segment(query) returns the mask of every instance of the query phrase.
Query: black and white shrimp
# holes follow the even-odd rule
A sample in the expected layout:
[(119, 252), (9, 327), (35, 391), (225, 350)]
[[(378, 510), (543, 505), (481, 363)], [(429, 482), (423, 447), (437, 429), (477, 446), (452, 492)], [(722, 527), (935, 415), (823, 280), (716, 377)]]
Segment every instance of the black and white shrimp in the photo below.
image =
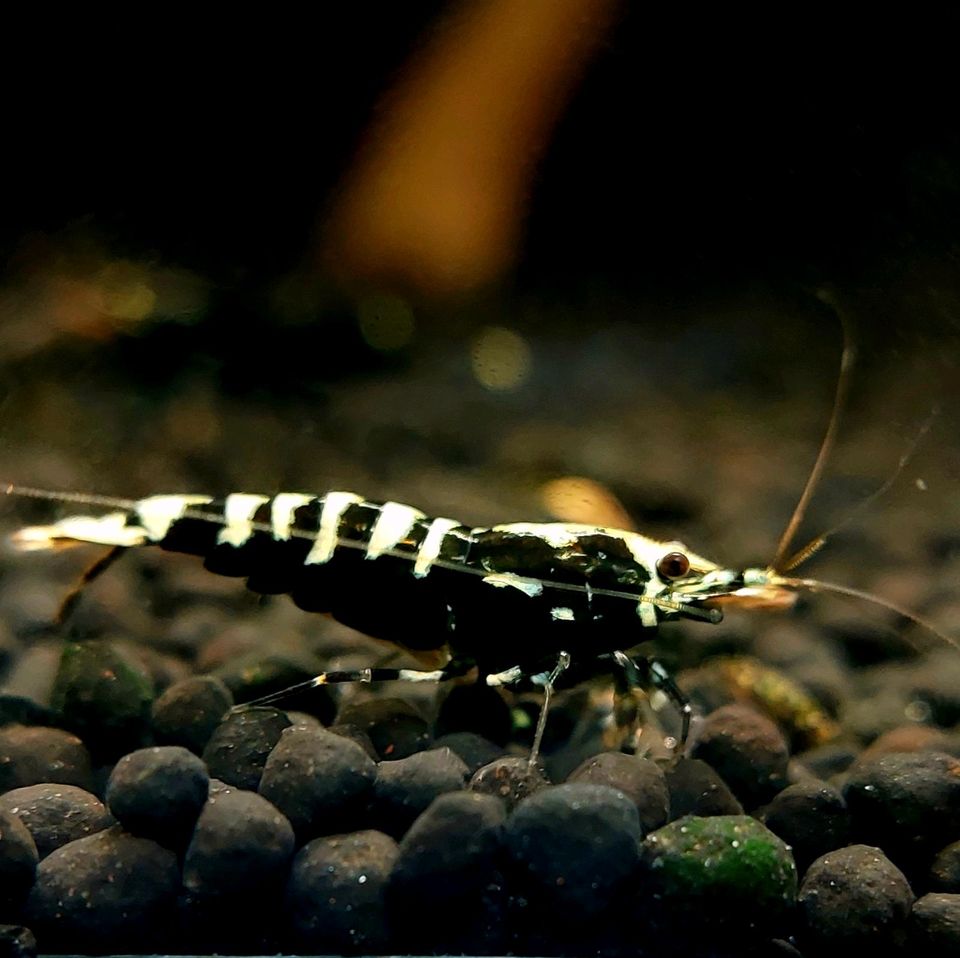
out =
[[(97, 499), (97, 505), (114, 507), (104, 515), (71, 515), (49, 525), (26, 527), (12, 536), (18, 549), (47, 549), (83, 541), (123, 549), (145, 545), (201, 556), (210, 572), (246, 578), (248, 588), (262, 594), (286, 593), (305, 611), (329, 613), (340, 622), (441, 664), (429, 669), (374, 669), (320, 674), (312, 685), (354, 680), (444, 681), (476, 669), (488, 685), (507, 685), (530, 679), (545, 684), (558, 666), (599, 662), (607, 668), (636, 668), (674, 699), (686, 721), (690, 709), (665, 672), (654, 663), (627, 657), (626, 651), (653, 636), (660, 623), (679, 617), (715, 622), (723, 618), (716, 601), (740, 597), (777, 606), (793, 598), (762, 569), (731, 570), (697, 555), (678, 542), (659, 542), (637, 533), (578, 524), (516, 523), (476, 529), (449, 518), (433, 518), (398, 502), (372, 502), (350, 492), (332, 491), (319, 495), (285, 493), (269, 496), (237, 492), (220, 499), (196, 495), (156, 495), (137, 501)], [(47, 497), (45, 493), (14, 486), (8, 492)]]
[[(547, 704), (555, 679), (572, 666), (575, 676), (610, 670), (626, 685), (654, 685), (673, 701), (682, 717), (681, 746), (688, 733), (691, 708), (668, 673), (657, 663), (630, 651), (654, 636), (660, 623), (684, 618), (714, 623), (721, 621), (723, 606), (781, 609), (792, 605), (798, 590), (826, 590), (865, 598), (910, 616), (897, 606), (846, 587), (788, 575), (824, 544), (825, 534), (793, 553), (790, 545), (831, 447), (850, 363), (844, 361), (832, 419), (813, 470), (771, 564), (732, 569), (698, 555), (679, 542), (661, 542), (632, 531), (568, 523), (517, 523), (473, 528), (453, 519), (432, 517), (399, 502), (372, 502), (350, 492), (255, 494), (238, 492), (219, 499), (203, 495), (157, 495), (135, 501), (7, 486), (6, 493), (96, 506), (106, 514), (73, 514), (51, 524), (24, 528), (12, 536), (18, 549), (48, 549), (78, 543), (102, 544), (117, 551), (145, 545), (201, 556), (210, 572), (246, 578), (247, 588), (262, 594), (288, 593), (302, 610), (328, 613), (346, 625), (410, 651), (424, 668), (370, 668), (322, 673), (296, 689), (342, 682), (394, 680), (443, 682), (475, 673), (490, 686), (532, 683), (544, 689)], [(536, 754), (546, 712), (545, 703), (534, 744)], [(256, 700), (257, 704), (275, 701), (292, 689)]]

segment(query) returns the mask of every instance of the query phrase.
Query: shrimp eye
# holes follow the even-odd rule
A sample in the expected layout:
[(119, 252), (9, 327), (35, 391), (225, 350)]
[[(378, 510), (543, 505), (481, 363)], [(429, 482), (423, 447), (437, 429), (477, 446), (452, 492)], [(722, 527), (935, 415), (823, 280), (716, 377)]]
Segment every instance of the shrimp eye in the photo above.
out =
[(657, 563), (657, 571), (662, 578), (670, 580), (679, 578), (687, 574), (690, 568), (690, 562), (686, 555), (680, 552), (672, 552), (661, 557)]

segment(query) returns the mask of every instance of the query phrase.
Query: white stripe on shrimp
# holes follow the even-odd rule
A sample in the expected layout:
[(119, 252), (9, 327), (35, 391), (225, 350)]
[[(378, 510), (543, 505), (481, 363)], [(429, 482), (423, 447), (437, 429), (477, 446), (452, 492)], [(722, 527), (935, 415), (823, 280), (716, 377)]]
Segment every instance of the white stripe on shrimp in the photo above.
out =
[(314, 501), (315, 497), (297, 493), (280, 493), (275, 496), (271, 505), (271, 526), (273, 538), (277, 540), (290, 540), (292, 533), (296, 509), (305, 506)]
[(380, 506), (380, 513), (374, 525), (367, 545), (365, 559), (375, 559), (385, 551), (393, 548), (401, 540), (409, 534), (417, 520), (426, 518), (425, 514), (405, 504), (389, 501)]
[(426, 576), (433, 564), (437, 559), (440, 553), (444, 539), (449, 532), (460, 525), (459, 521), (447, 518), (439, 517), (433, 520), (423, 541), (418, 551), (413, 571), (413, 575), (418, 578)]
[(326, 493), (323, 500), (318, 531), (313, 545), (305, 560), (305, 565), (318, 564), (325, 564), (333, 557), (338, 541), (339, 526), (345, 512), (351, 505), (364, 502), (361, 497), (349, 492), (335, 491)]
[[(181, 517), (190, 506), (206, 504), (211, 501), (209, 497), (200, 495), (161, 495), (153, 496), (137, 501), (135, 508), (136, 515), (148, 539), (153, 542), (160, 542), (168, 533), (173, 522)], [(123, 545), (124, 543), (117, 541), (112, 544)], [(108, 540), (97, 540), (108, 544)]]
[(234, 493), (227, 496), (224, 509), (224, 520), (225, 524), (220, 530), (217, 537), (217, 544), (227, 544), (237, 547), (244, 545), (253, 533), (253, 517), (260, 506), (269, 501), (267, 497), (243, 493)]

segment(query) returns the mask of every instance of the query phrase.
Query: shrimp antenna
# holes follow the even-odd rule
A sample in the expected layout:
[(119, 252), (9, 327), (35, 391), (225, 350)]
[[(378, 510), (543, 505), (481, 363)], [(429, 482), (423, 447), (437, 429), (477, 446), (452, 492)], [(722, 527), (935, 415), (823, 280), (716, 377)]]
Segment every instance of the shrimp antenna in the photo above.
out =
[(776, 553), (770, 567), (776, 571), (783, 571), (791, 546), (834, 447), (842, 411), (845, 405), (856, 355), (856, 351), (849, 322), (844, 313), (838, 308), (831, 295), (825, 291), (819, 291), (818, 298), (832, 307), (840, 320), (843, 334), (843, 342), (838, 379), (830, 419), (813, 467), (792, 515), (779, 541)]
[(44, 501), (96, 506), (115, 509), (129, 510), (134, 509), (137, 503), (133, 500), (87, 493), (50, 491), (31, 487), (17, 485), (10, 482), (0, 483), (0, 488), (4, 495), (11, 495), (19, 497), (36, 499)]
[(940, 630), (929, 620), (909, 609), (872, 593), (846, 586), (814, 579), (785, 577), (778, 575), (771, 580), (776, 584), (812, 592), (828, 592), (872, 603), (893, 612), (914, 623), (944, 642), (960, 650), (960, 642)]
[(900, 458), (893, 472), (882, 485), (858, 504), (841, 520), (826, 531), (816, 536), (787, 559), (777, 571), (782, 572), (791, 572), (797, 568), (822, 549), (828, 540), (858, 517), (875, 502), (889, 491), (909, 463), (932, 426), (939, 411), (939, 407), (934, 407), (926, 418)]

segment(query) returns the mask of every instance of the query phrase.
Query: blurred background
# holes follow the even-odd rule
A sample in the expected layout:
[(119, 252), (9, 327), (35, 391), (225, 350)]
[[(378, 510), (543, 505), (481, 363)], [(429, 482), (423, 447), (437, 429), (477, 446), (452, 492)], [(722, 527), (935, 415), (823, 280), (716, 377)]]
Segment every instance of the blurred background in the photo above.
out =
[[(960, 323), (960, 139), (955, 79), (956, 12), (821, 12), (810, 6), (748, 14), (589, 0), (415, 0), (405, 3), (326, 4), (309, 13), (188, 14), (169, 9), (18, 21), (7, 34), (0, 246), (0, 479), (135, 497), (157, 492), (351, 488), (478, 524), (554, 517), (626, 522), (729, 563), (766, 561), (802, 487), (827, 420), (838, 367), (841, 326), (821, 295), (826, 289), (857, 330), (861, 357), (838, 450), (809, 518), (808, 537), (837, 521), (887, 477), (933, 407), (942, 412), (894, 490), (824, 554), (816, 571), (856, 586), (882, 585), (893, 599), (934, 602), (917, 591), (950, 572), (958, 530), (957, 360)], [(11, 526), (38, 506), (3, 503)]]

